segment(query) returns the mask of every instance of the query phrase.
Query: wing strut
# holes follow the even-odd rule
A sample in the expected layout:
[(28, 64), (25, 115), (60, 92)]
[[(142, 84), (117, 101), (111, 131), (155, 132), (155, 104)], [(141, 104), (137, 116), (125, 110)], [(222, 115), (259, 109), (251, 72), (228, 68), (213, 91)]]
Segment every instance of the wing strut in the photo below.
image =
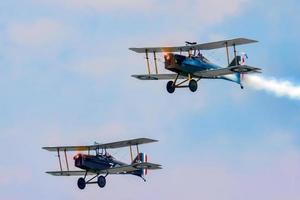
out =
[(157, 60), (156, 56), (156, 52), (154, 51), (153, 53), (155, 66), (155, 71), (157, 75), (158, 73)]
[(69, 170), (69, 168), (67, 156), (66, 149), (64, 151), (65, 158), (67, 169), (68, 172)]
[(150, 67), (149, 60), (148, 51), (146, 48), (145, 52), (146, 56), (147, 68), (149, 76), (151, 72), (150, 71)]
[(138, 157), (137, 157), (140, 162), (140, 156), (138, 144), (137, 146), (136, 144), (137, 154)]
[[(149, 58), (149, 53), (148, 49), (145, 49), (146, 61), (146, 63), (148, 75), (151, 75), (150, 65)], [(158, 69), (157, 58), (156, 53), (157, 52), (153, 51), (154, 64), (155, 70), (155, 74), (158, 74)]]
[(230, 64), (230, 60), (228, 48), (228, 43), (226, 40), (225, 44), (227, 57), (228, 65)]
[(62, 171), (62, 165), (60, 156), (59, 147), (57, 150), (59, 162), (60, 167), (60, 171)]
[(234, 52), (234, 54), (236, 66), (238, 65), (237, 61), (237, 57), (236, 46), (237, 45), (233, 44)]
[[(62, 159), (60, 154), (60, 150), (61, 149), (57, 148), (57, 153), (59, 164), (61, 175), (63, 172), (62, 160), (60, 159)], [(66, 165), (67, 171), (69, 171), (69, 167), (67, 153), (66, 151), (68, 150), (64, 149), (64, 154)]]
[(133, 157), (132, 146), (130, 144), (129, 148), (130, 146), (130, 153), (131, 163), (133, 161)]

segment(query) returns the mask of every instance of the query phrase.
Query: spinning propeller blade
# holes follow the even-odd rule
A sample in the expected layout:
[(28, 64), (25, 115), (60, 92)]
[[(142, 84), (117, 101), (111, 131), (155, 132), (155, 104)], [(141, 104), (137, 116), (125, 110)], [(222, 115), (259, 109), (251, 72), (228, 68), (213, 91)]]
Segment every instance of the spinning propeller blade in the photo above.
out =
[[(144, 162), (147, 162), (148, 161), (148, 157), (146, 153), (145, 156)], [(144, 172), (145, 175), (147, 175), (147, 170), (148, 172), (147, 167)]]

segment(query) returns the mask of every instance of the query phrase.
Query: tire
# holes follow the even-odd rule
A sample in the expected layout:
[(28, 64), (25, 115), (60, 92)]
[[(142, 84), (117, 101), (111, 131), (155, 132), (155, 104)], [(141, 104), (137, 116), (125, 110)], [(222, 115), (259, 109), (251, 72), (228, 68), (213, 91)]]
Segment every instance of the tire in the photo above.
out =
[(101, 188), (105, 187), (106, 183), (106, 178), (103, 176), (99, 176), (97, 180), (98, 186)]
[(196, 91), (198, 86), (197, 85), (197, 81), (196, 81), (192, 79), (192, 80), (189, 81), (189, 85), (188, 85), (191, 92), (195, 92)]
[(167, 91), (170, 93), (174, 93), (175, 89), (174, 84), (173, 86), (173, 81), (169, 81), (166, 86)]
[(85, 179), (81, 177), (81, 178), (78, 179), (77, 184), (78, 188), (82, 190), (85, 188), (86, 184)]

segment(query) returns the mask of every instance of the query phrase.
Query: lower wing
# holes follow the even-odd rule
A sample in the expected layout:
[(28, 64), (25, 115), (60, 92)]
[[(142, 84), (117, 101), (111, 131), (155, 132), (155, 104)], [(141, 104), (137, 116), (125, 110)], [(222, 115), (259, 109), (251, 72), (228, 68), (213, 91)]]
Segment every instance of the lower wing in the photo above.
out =
[(152, 170), (157, 169), (161, 169), (161, 165), (147, 162), (142, 162), (144, 163), (135, 163), (130, 165), (126, 165), (122, 166), (114, 167), (104, 170), (94, 171), (87, 171), (82, 170), (68, 171), (49, 171), (45, 173), (47, 173), (56, 176), (83, 176), (87, 173), (87, 175), (104, 174), (125, 174), (141, 169), (148, 169)]
[[(256, 67), (252, 67), (247, 65), (238, 65), (236, 66), (232, 66), (224, 68), (214, 69), (204, 70), (198, 71), (192, 74), (192, 76), (199, 78), (204, 78), (211, 79), (220, 77), (220, 76), (238, 73), (248, 74), (246, 73), (261, 73), (260, 71), (261, 69)], [(177, 76), (177, 74), (173, 73), (174, 74), (147, 74), (133, 75), (131, 76), (141, 80), (174, 80)], [(187, 79), (187, 76), (181, 75), (180, 76), (179, 74), (178, 79)]]
[[(133, 75), (131, 76), (141, 80), (166, 80), (175, 79), (177, 76), (177, 74), (142, 74), (138, 75)], [(180, 75), (179, 74), (178, 79), (186, 79), (186, 76)]]
[(224, 68), (210, 70), (206, 70), (195, 72), (193, 75), (200, 78), (217, 78), (217, 77), (231, 74), (240, 73), (246, 74), (249, 73), (261, 73), (260, 70), (262, 69), (245, 65), (238, 65), (236, 66), (232, 66)]

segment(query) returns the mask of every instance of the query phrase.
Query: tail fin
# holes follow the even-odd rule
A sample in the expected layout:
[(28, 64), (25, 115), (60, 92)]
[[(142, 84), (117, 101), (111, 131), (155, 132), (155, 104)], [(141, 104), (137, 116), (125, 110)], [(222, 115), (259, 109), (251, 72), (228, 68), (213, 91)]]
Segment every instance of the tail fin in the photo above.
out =
[[(241, 53), (241, 55), (237, 55), (231, 62), (228, 67), (230, 67), (240, 65), (245, 65), (246, 63), (246, 59), (248, 58), (246, 53)], [(236, 76), (237, 83), (240, 84), (240, 85), (242, 89), (244, 88), (242, 82), (244, 78), (244, 74), (239, 72), (235, 74)]]
[(236, 58), (234, 58), (231, 62), (228, 67), (239, 65), (245, 65), (246, 63), (246, 59), (248, 59), (248, 57), (246, 53), (241, 53), (241, 55), (237, 55)]
[(240, 65), (241, 58), (242, 57), (238, 55), (237, 57), (236, 55), (236, 59), (235, 57), (231, 62), (228, 67)]
[[(233, 58), (233, 59), (229, 65), (228, 67), (230, 67), (240, 65), (241, 60), (241, 56), (238, 55), (238, 56), (235, 57), (237, 58)], [(236, 82), (241, 85), (241, 83), (242, 75), (239, 73), (235, 73), (236, 78)]]
[[(148, 158), (147, 154), (141, 153), (139, 153), (132, 162), (132, 164), (137, 163), (142, 163), (146, 162), (147, 164)], [(143, 177), (143, 176), (147, 175), (147, 170), (148, 172), (147, 168), (145, 169), (140, 169), (136, 171), (137, 175)]]

